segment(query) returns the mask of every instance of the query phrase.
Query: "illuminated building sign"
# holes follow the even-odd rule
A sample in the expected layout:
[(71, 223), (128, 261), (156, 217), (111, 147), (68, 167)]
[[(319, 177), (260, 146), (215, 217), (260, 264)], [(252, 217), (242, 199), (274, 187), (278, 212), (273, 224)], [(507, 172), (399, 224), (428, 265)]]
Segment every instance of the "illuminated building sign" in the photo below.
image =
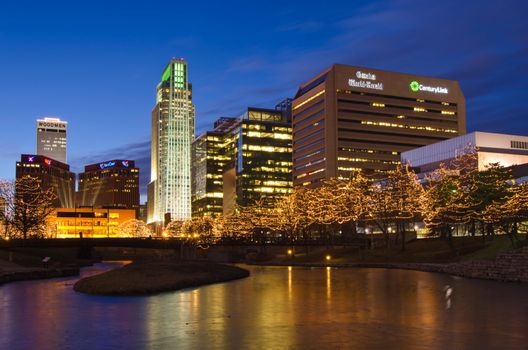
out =
[(129, 168), (130, 166), (131, 165), (129, 160), (116, 160), (114, 161), (110, 161), (101, 163), (100, 162), (98, 167), (102, 170), (103, 169), (115, 167), (122, 167)]
[(113, 167), (117, 164), (113, 161), (109, 161), (111, 162), (101, 163), (99, 165), (100, 169), (104, 169), (106, 168)]
[(51, 165), (52, 161), (49, 159), (44, 159), (45, 164), (50, 165)]
[(45, 127), (57, 128), (66, 129), (67, 125), (63, 123), (49, 122), (44, 122), (38, 121), (38, 127), (47, 128)]
[(376, 75), (371, 73), (367, 73), (359, 71), (356, 72), (356, 76), (358, 79), (375, 80), (376, 80)]
[(351, 87), (355, 87), (378, 90), (383, 90), (383, 83), (379, 82), (374, 82), (377, 78), (375, 74), (366, 72), (357, 71), (355, 75), (357, 79), (353, 78), (349, 79), (347, 84)]
[(438, 87), (426, 86), (422, 84), (421, 85), (418, 81), (414, 80), (409, 85), (411, 91), (413, 92), (417, 92), (421, 91), (430, 92), (437, 94), (448, 94), (448, 89), (444, 87)]
[(27, 162), (34, 162), (34, 156), (28, 156), (27, 160), (29, 161)]

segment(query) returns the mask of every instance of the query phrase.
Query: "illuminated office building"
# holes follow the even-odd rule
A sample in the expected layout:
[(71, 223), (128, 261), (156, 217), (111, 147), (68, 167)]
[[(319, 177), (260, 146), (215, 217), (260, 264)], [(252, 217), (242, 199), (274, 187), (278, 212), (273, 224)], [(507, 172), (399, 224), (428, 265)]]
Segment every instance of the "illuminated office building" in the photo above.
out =
[(47, 118), (37, 120), (37, 151), (37, 155), (45, 156), (63, 163), (67, 162), (66, 158), (67, 132), (67, 121), (62, 121), (58, 118)]
[(292, 192), (291, 156), (292, 148), (291, 124), (280, 110), (257, 108), (250, 107), (240, 118), (240, 122), (237, 126), (226, 133), (224, 151), (230, 160), (224, 169), (223, 180), (223, 214), (229, 214), (238, 206), (254, 205), (258, 200), (263, 206), (271, 206), (275, 199)]
[(290, 102), (277, 105), (276, 109), (269, 109), (249, 107), (239, 119), (221, 118), (215, 124), (215, 129), (199, 137), (195, 142), (194, 172), (193, 177), (197, 186), (193, 187), (193, 214), (197, 216), (217, 214), (230, 214), (238, 207), (258, 204), (269, 206), (280, 196), (290, 193), (292, 189), (291, 172), (291, 123), (288, 118)]
[(293, 148), (293, 185), (314, 185), (323, 179), (334, 178), (349, 178), (352, 171), (360, 170), (374, 177), (381, 177), (388, 170), (395, 168), (400, 162), (400, 156), (402, 152), (465, 134), (466, 130), (465, 115), (465, 99), (457, 81), (335, 64), (299, 87), (292, 104)]
[(37, 155), (31, 155), (23, 154), (20, 161), (16, 163), (16, 180), (28, 175), (37, 178), (41, 181), (41, 185), (43, 189), (53, 188), (54, 193), (56, 197), (53, 203), (54, 207), (71, 208), (75, 207), (75, 174), (70, 171), (70, 166), (66, 164), (45, 156)]
[(223, 171), (229, 158), (224, 151), (224, 137), (226, 132), (239, 123), (238, 118), (219, 118), (214, 125), (214, 130), (205, 132), (196, 138), (192, 146), (192, 217), (211, 216), (217, 216), (222, 214), (223, 210)]
[(135, 167), (135, 162), (132, 160), (112, 160), (85, 166), (84, 172), (78, 174), (78, 181), (77, 204), (82, 207), (86, 206), (100, 208), (111, 208), (134, 209), (139, 215), (139, 169)]
[(191, 217), (191, 147), (194, 137), (194, 125), (195, 111), (192, 102), (192, 88), (188, 80), (187, 62), (182, 59), (172, 59), (162, 73), (161, 82), (157, 85), (156, 104), (152, 112), (151, 163), (151, 181), (148, 188), (148, 223), (165, 223), (171, 220), (178, 219), (187, 219)]

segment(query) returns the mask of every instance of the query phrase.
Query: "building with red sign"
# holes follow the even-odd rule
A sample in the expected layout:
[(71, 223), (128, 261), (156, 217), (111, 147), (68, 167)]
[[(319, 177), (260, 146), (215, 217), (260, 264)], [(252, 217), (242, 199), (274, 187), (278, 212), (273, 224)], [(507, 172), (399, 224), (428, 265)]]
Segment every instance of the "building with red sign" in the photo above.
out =
[(75, 175), (70, 169), (69, 165), (48, 157), (40, 155), (33, 155), (23, 154), (20, 161), (16, 163), (16, 180), (28, 175), (41, 181), (42, 189), (53, 188), (56, 196), (54, 203), (54, 207), (69, 208), (75, 207)]

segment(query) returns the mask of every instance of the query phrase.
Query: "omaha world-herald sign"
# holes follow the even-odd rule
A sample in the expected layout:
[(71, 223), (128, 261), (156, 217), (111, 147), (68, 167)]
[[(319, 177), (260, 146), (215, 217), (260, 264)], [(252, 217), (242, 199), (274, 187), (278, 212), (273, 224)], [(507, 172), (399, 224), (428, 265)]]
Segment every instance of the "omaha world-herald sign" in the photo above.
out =
[(372, 73), (367, 72), (357, 71), (356, 74), (356, 78), (350, 78), (347, 84), (351, 87), (356, 87), (377, 90), (383, 90), (383, 83), (379, 82), (376, 82), (376, 75)]
[[(348, 86), (358, 88), (368, 89), (375, 90), (384, 90), (383, 82), (377, 81), (378, 77), (375, 73), (357, 70), (354, 78), (348, 78)], [(446, 87), (442, 86), (432, 86), (423, 84), (416, 80), (410, 81), (409, 87), (412, 92), (430, 92), (434, 94), (448, 94), (450, 90)]]

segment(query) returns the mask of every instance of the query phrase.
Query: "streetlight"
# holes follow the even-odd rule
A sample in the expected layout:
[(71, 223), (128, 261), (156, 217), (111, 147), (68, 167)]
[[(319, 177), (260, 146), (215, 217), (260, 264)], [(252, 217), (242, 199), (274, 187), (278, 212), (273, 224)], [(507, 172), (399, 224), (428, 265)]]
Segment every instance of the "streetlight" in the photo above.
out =
[(331, 260), (331, 256), (330, 255), (326, 255), (326, 257), (325, 257), (327, 261), (330, 261)]

